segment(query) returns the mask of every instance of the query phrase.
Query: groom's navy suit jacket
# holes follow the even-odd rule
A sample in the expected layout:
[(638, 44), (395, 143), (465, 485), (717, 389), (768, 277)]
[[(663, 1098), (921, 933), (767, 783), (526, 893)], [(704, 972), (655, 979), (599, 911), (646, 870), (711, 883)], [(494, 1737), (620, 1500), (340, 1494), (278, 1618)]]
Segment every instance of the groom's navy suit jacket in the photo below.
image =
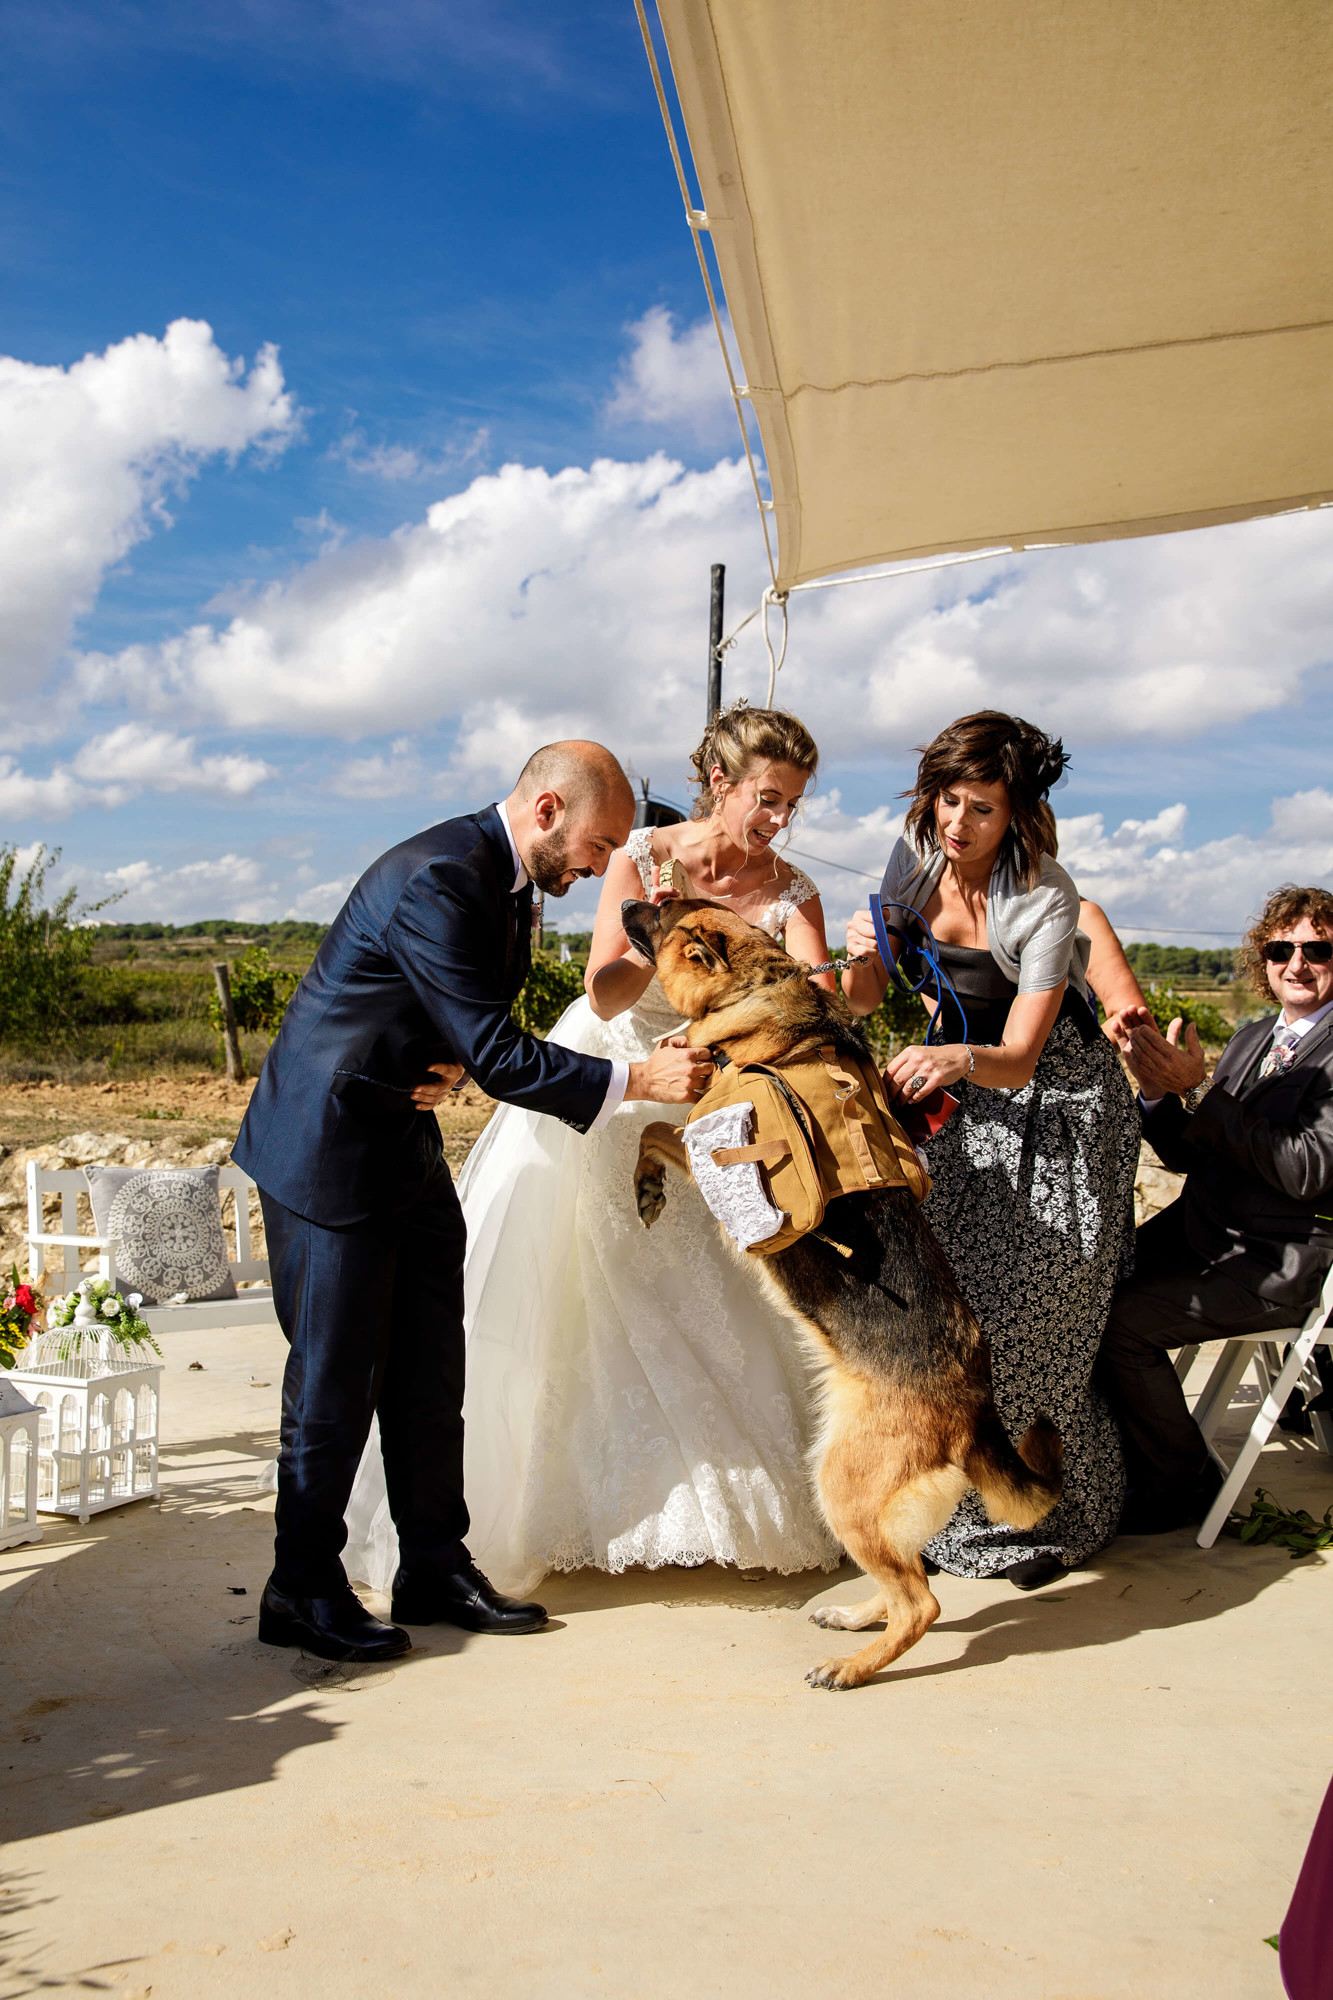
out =
[(585, 1132), (601, 1110), (612, 1075), (611, 1063), (532, 1038), (514, 1026), (509, 1011), (529, 971), (532, 890), (511, 893), (515, 867), (502, 821), (494, 806), (427, 829), (382, 855), (357, 882), (292, 998), (261, 1073), (232, 1157), (265, 1192), (292, 1211), (326, 1227), (348, 1227), (409, 1205), (441, 1170), (442, 1146), (437, 1120), (413, 1107), (409, 1094), (435, 1062), (458, 1062), (491, 1096), (558, 1117)]

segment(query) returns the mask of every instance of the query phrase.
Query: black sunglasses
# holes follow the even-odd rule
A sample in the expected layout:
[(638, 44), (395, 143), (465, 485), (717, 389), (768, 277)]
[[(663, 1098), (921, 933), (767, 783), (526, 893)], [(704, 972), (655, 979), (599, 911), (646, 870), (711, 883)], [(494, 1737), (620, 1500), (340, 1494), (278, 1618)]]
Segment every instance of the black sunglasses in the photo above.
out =
[(1321, 939), (1310, 941), (1272, 940), (1262, 946), (1262, 957), (1270, 963), (1283, 964), (1290, 962), (1298, 948), (1302, 950), (1304, 959), (1309, 964), (1324, 965), (1333, 960), (1333, 940)]

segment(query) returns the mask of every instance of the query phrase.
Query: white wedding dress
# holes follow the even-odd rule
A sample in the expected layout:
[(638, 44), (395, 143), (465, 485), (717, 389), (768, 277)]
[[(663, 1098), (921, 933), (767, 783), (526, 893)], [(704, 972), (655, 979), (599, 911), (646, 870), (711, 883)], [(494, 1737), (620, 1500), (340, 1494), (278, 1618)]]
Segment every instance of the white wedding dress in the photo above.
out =
[[(472, 1557), (501, 1589), (527, 1593), (547, 1571), (714, 1562), (786, 1572), (836, 1567), (841, 1555), (818, 1510), (805, 1461), (813, 1430), (809, 1369), (797, 1335), (729, 1250), (693, 1185), (672, 1176), (665, 1210), (649, 1232), (637, 1216), (632, 1180), (642, 1128), (656, 1118), (684, 1124), (686, 1108), (637, 1102), (622, 1105), (602, 1132), (584, 1138), (556, 1119), (510, 1106), (498, 1108), (468, 1158), (457, 1185), (467, 1221), (465, 1471)], [(633, 1010), (603, 1023), (583, 997), (566, 1010), (549, 1039), (585, 1053), (641, 1062), (661, 1036), (680, 1027), (655, 977)], [(397, 1542), (387, 1506), (377, 1430), (372, 1429), (348, 1509), (347, 1575), (385, 1591), (397, 1564)], [(759, 921), (775, 936), (816, 887), (800, 872)], [(651, 884), (651, 829), (626, 844), (647, 890)]]

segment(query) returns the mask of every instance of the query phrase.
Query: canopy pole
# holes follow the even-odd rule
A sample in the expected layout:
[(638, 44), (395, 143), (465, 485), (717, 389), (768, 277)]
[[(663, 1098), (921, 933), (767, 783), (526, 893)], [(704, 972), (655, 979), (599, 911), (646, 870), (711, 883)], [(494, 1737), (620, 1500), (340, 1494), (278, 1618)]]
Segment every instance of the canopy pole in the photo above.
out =
[(725, 580), (725, 564), (715, 563), (711, 566), (709, 654), (707, 693), (707, 721), (711, 722), (722, 706), (722, 681)]

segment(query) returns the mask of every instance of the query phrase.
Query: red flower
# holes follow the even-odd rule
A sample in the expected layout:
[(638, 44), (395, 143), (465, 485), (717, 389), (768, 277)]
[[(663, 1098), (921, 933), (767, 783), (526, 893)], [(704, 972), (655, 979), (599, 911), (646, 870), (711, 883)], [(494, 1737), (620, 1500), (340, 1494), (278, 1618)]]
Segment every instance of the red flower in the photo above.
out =
[(23, 1283), (16, 1288), (13, 1298), (13, 1303), (21, 1311), (31, 1316), (37, 1309), (37, 1299), (31, 1287)]

